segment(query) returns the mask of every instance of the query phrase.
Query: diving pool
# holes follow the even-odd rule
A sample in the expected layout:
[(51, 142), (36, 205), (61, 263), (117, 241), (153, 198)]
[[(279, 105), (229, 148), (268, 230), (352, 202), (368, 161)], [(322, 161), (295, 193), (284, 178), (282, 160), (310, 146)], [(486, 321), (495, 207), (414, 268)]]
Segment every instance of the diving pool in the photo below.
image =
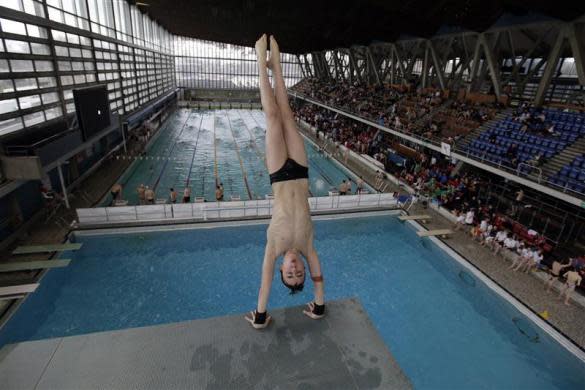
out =
[[(358, 297), (395, 358), (417, 389), (585, 389), (585, 364), (506, 300), (502, 298), (431, 241), (417, 237), (414, 229), (385, 214), (362, 217), (333, 217), (315, 220), (316, 246), (320, 256), (326, 281), (326, 300)], [(182, 230), (76, 234), (76, 240), (84, 244), (80, 251), (65, 254), (73, 261), (68, 268), (49, 270), (38, 290), (27, 299), (0, 333), (0, 346), (15, 342), (166, 323), (246, 312), (255, 308), (266, 234), (266, 224), (253, 223), (244, 226), (208, 227)], [(276, 273), (268, 309), (302, 304), (312, 300), (312, 284), (308, 278), (304, 292), (290, 296)]]
[[(165, 122), (144, 156), (129, 156), (135, 161), (119, 181), (123, 186), (123, 198), (131, 204), (138, 204), (138, 195), (136, 189), (142, 184), (154, 189), (157, 198), (164, 199), (169, 197), (170, 188), (174, 188), (178, 193), (181, 200), (183, 189), (188, 186), (192, 191), (191, 198), (202, 197), (209, 201), (215, 201), (215, 183), (223, 183), (225, 200), (230, 200), (232, 196), (238, 196), (241, 200), (264, 199), (265, 195), (272, 193), (268, 172), (265, 166), (265, 135), (266, 127), (265, 116), (261, 110), (250, 110), (240, 109), (216, 110), (177, 109)], [(352, 178), (354, 192), (357, 177), (338, 163), (319, 153), (314, 144), (305, 139), (305, 144), (309, 162), (309, 188), (311, 196), (327, 196), (330, 190), (338, 187), (343, 179)], [(112, 201), (109, 195), (103, 202), (104, 206)]]

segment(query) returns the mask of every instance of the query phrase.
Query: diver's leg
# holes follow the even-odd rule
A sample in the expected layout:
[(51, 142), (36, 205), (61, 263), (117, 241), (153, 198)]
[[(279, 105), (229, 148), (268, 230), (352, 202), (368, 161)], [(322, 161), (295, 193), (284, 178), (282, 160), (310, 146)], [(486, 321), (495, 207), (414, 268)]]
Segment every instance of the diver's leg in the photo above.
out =
[(288, 157), (294, 160), (301, 165), (308, 166), (307, 158), (303, 138), (299, 133), (295, 121), (294, 116), (289, 104), (286, 88), (283, 77), (282, 68), (280, 60), (280, 53), (278, 45), (275, 39), (271, 35), (270, 40), (270, 59), (268, 65), (272, 70), (273, 78), (274, 78), (276, 103), (280, 111), (284, 133), (284, 137), (288, 153)]
[(287, 158), (287, 149), (283, 134), (280, 110), (276, 103), (274, 94), (268, 78), (266, 54), (267, 44), (267, 39), (265, 33), (255, 44), (258, 60), (259, 84), (262, 105), (266, 118), (267, 127), (266, 132), (266, 163), (269, 173), (273, 173), (280, 169), (284, 164)]

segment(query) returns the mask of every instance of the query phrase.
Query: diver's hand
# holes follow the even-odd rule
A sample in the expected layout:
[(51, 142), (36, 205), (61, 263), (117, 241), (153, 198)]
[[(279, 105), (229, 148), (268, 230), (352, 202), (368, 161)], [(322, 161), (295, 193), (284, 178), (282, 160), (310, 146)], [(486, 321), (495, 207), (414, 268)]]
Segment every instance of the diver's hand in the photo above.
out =
[(269, 324), (271, 320), (271, 316), (266, 313), (262, 313), (266, 316), (265, 317), (264, 321), (262, 323), (260, 318), (257, 318), (257, 313), (254, 309), (254, 311), (250, 312), (251, 317), (245, 316), (244, 318), (256, 329), (261, 329), (266, 328)]
[(325, 314), (324, 313), (325, 305), (317, 305), (313, 302), (309, 302), (311, 303), (308, 303), (308, 309), (310, 310), (303, 310), (303, 313), (312, 319), (319, 319), (323, 318)]

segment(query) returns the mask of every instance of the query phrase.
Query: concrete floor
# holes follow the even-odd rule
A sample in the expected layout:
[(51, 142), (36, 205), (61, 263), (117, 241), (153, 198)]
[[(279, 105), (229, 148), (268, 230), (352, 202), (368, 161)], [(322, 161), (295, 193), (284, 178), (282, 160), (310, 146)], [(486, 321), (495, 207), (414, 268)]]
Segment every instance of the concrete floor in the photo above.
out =
[(271, 311), (274, 321), (265, 330), (255, 330), (239, 315), (199, 320), (13, 344), (0, 349), (0, 389), (184, 389), (408, 389), (412, 387), (357, 300), (327, 302), (327, 316), (321, 320), (311, 320), (302, 313), (302, 306)]

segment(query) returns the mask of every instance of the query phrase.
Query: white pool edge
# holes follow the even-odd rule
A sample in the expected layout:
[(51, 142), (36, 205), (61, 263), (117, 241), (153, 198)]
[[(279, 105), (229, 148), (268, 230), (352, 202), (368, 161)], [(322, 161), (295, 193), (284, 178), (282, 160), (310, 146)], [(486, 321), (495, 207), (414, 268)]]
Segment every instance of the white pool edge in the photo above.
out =
[[(149, 226), (119, 227), (106, 227), (99, 229), (77, 230), (72, 232), (73, 235), (82, 237), (136, 233), (161, 232), (191, 230), (198, 230), (259, 225), (268, 225), (270, 221), (270, 215), (264, 218), (243, 220), (223, 221), (218, 221), (194, 223), (176, 224)], [(392, 210), (364, 211), (350, 211), (340, 214), (312, 215), (312, 221), (344, 219), (388, 215), (388, 216), (399, 215), (401, 211), (397, 209)]]

